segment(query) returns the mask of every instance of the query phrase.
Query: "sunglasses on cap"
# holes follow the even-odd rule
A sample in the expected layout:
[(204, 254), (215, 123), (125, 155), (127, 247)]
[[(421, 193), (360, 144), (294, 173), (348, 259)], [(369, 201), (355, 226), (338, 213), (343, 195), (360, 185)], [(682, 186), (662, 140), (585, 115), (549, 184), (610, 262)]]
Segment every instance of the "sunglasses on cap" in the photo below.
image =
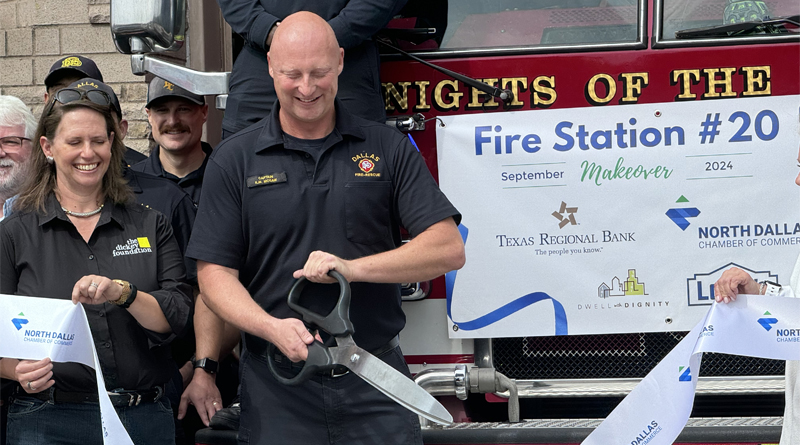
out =
[(76, 101), (85, 99), (102, 106), (111, 106), (111, 100), (108, 94), (100, 90), (90, 90), (86, 91), (70, 88), (65, 88), (58, 91), (54, 96), (55, 101), (57, 101), (62, 104), (67, 104)]

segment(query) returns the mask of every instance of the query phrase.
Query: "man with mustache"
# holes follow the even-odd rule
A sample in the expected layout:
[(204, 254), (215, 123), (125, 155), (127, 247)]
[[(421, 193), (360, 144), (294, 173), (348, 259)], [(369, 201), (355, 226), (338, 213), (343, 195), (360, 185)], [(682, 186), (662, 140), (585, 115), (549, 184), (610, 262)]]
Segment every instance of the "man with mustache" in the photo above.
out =
[(207, 143), (201, 141), (203, 126), (207, 119), (208, 107), (203, 97), (192, 93), (163, 79), (156, 77), (150, 83), (148, 89), (148, 101), (145, 107), (152, 130), (152, 135), (157, 145), (146, 160), (132, 166), (134, 170), (169, 179), (181, 186), (191, 197), (195, 207), (199, 202), (202, 183), (207, 157), (213, 148)]

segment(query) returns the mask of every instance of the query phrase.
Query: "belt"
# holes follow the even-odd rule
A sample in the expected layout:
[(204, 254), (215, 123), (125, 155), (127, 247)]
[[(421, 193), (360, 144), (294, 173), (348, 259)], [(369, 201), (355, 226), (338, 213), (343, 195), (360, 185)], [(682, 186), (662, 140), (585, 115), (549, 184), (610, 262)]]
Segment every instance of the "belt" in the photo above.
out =
[[(368, 351), (372, 356), (379, 357), (397, 348), (400, 344), (398, 336), (394, 336), (390, 341), (383, 345)], [(340, 377), (349, 373), (351, 371), (343, 365), (337, 365), (332, 369), (318, 372), (317, 375), (327, 377)], [(274, 357), (276, 364), (289, 368), (302, 368), (303, 364), (291, 362), (284, 354), (278, 351)], [(247, 341), (250, 336), (246, 335), (245, 341), (248, 352), (254, 353), (263, 357), (266, 355), (266, 347), (263, 348), (265, 352), (255, 352), (251, 346), (261, 347), (253, 341)]]
[[(79, 403), (90, 402), (99, 403), (98, 393), (71, 392), (60, 390), (55, 388), (39, 393), (29, 394), (25, 392), (18, 387), (17, 392), (17, 396), (30, 397), (45, 401), (52, 401), (55, 403)], [(150, 390), (142, 391), (124, 391), (108, 392), (108, 394), (113, 406), (117, 407), (132, 406), (137, 406), (143, 403), (153, 403), (159, 400), (164, 394), (164, 387), (158, 386)]]

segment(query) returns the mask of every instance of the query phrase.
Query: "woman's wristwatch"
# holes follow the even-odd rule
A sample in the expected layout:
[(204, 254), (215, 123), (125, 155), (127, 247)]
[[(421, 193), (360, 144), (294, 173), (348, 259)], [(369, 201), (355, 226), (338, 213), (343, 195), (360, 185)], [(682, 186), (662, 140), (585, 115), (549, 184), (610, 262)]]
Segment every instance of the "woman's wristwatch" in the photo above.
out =
[(763, 295), (778, 296), (780, 293), (782, 287), (777, 283), (769, 281), (764, 281), (760, 283), (759, 294)]
[(116, 279), (112, 280), (113, 281), (122, 287), (122, 293), (119, 299), (110, 302), (125, 309), (129, 308), (136, 298), (138, 291), (134, 285), (127, 281)]

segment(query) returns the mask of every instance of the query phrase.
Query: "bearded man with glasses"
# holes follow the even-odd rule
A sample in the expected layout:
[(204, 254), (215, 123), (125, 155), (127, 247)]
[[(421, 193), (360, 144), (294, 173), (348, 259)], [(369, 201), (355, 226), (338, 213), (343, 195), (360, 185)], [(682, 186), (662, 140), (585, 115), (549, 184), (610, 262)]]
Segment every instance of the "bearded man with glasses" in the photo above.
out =
[(3, 204), (3, 212), (0, 216), (0, 220), (11, 213), (13, 200), (26, 176), (32, 147), (31, 140), (35, 131), (37, 122), (30, 110), (21, 100), (13, 96), (0, 95), (0, 199)]

